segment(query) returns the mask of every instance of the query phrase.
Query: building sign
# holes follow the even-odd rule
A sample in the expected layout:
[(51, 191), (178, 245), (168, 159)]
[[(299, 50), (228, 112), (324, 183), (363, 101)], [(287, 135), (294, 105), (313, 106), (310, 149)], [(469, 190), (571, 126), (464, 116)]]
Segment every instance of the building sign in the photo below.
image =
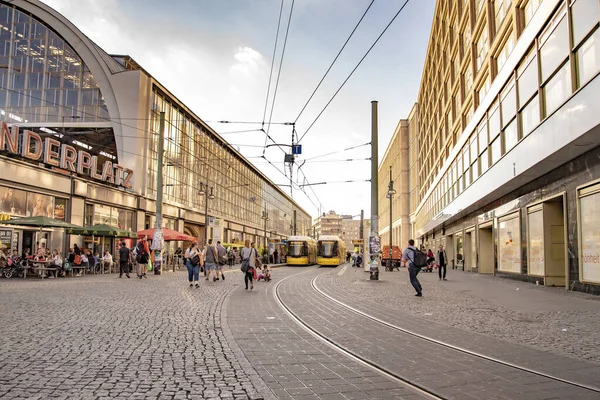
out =
[(543, 233), (543, 214), (542, 209), (528, 214), (529, 243), (528, 245), (529, 253), (528, 262), (530, 275), (545, 276), (544, 252)]
[(2, 122), (0, 128), (0, 153), (3, 152), (16, 155), (51, 166), (99, 180), (130, 189), (132, 188), (131, 180), (133, 176), (133, 171), (106, 160), (103, 165), (99, 165), (98, 158), (83, 150), (79, 150), (68, 144), (62, 143), (55, 138), (49, 137), (42, 139), (40, 135), (30, 130), (24, 130), (20, 138), (18, 125), (9, 128), (6, 122)]
[(515, 217), (505, 220), (499, 221), (498, 270), (504, 272), (521, 273), (520, 221), (519, 214), (516, 214)]
[(12, 247), (13, 237), (13, 230), (11, 229), (0, 229), (0, 247), (7, 246), (5, 247), (10, 249)]
[(600, 193), (596, 193), (580, 198), (580, 215), (581, 243), (581, 279), (589, 282), (600, 283)]
[(355, 239), (357, 240), (352, 240), (352, 245), (358, 246), (363, 245), (363, 239)]

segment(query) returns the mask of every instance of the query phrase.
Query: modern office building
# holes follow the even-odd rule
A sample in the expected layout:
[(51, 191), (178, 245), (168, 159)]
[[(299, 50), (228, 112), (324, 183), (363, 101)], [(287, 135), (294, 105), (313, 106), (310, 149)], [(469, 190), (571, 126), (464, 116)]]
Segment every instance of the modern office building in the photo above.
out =
[[(360, 235), (361, 231), (360, 227), (361, 223), (360, 219), (354, 219), (354, 217), (350, 215), (341, 215), (342, 219), (342, 233), (340, 237), (344, 242), (346, 246), (347, 250), (352, 251), (356, 247), (353, 243), (353, 241), (357, 241), (362, 238)], [(368, 237), (370, 230), (370, 219), (363, 219), (363, 241), (364, 237)]]
[(342, 217), (332, 210), (327, 213), (323, 213), (322, 215), (315, 219), (313, 226), (313, 233), (317, 238), (322, 235), (332, 235), (341, 236), (342, 232)]
[[(0, 1), (0, 115), (2, 122), (0, 133), (0, 213), (11, 218), (33, 215), (46, 215), (81, 225), (106, 223), (134, 231), (154, 226), (157, 181), (159, 114), (165, 112), (164, 168), (163, 173), (164, 191), (163, 226), (197, 237), (203, 237), (208, 225), (208, 237), (217, 237), (226, 242), (248, 239), (261, 243), (266, 231), (267, 238), (284, 238), (290, 234), (295, 214), (297, 234), (310, 234), (311, 216), (206, 124), (190, 109), (130, 57), (109, 55), (55, 10), (37, 0)], [(64, 233), (16, 231), (15, 248), (33, 247), (44, 240), (49, 246), (65, 248)], [(83, 244), (85, 238), (74, 236), (68, 239)]]
[[(429, 247), (444, 244), (455, 268), (526, 280), (600, 294), (600, 101), (597, 94), (600, 87), (600, 2), (596, 0), (439, 0), (436, 7), (418, 98), (417, 206), (409, 208), (415, 238)], [(389, 200), (384, 197), (380, 202), (380, 208)], [(387, 172), (383, 164), (379, 175)], [(405, 216), (398, 214), (393, 221)]]

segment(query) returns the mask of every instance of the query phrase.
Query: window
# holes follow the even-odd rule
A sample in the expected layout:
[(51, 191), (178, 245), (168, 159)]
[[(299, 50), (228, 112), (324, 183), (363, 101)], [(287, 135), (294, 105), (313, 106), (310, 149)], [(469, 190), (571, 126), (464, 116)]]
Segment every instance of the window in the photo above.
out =
[(576, 47), (588, 33), (597, 25), (600, 18), (600, 4), (598, 1), (580, 0), (571, 0), (572, 21), (573, 33), (573, 43)]
[(527, 136), (540, 122), (539, 99), (537, 95), (521, 110), (521, 117), (522, 133), (523, 137)]
[(467, 26), (464, 32), (463, 33), (463, 56), (467, 55), (470, 53), (471, 49), (471, 29), (469, 24), (467, 24)]
[(569, 63), (566, 63), (547, 84), (544, 88), (545, 108), (545, 115), (548, 116), (562, 104), (568, 97), (571, 93), (571, 76)]
[(473, 134), (470, 140), (470, 149), (471, 161), (472, 163), (476, 161), (477, 159), (478, 154), (477, 141), (477, 136)]
[(518, 76), (518, 83), (517, 81), (518, 88), (519, 104), (522, 105), (526, 103), (534, 94), (537, 94), (539, 84), (538, 83), (538, 74), (537, 59), (535, 49), (532, 49), (523, 62), (518, 68), (517, 72)]
[(498, 137), (492, 143), (490, 147), (491, 151), (491, 163), (492, 165), (499, 161), (502, 155), (501, 139), (502, 138)]
[(512, 33), (509, 33), (507, 39), (504, 43), (497, 57), (497, 70), (498, 72), (502, 69), (514, 47), (514, 39)]
[(600, 283), (600, 263), (598, 263), (598, 226), (600, 226), (600, 193), (598, 185), (584, 188), (579, 190), (579, 237), (581, 249), (580, 262), (580, 274), (581, 280), (589, 282)]
[(500, 122), (500, 113), (498, 109), (498, 103), (499, 102), (495, 101), (490, 108), (489, 115), (489, 124), (488, 122), (490, 141), (497, 137), (500, 133), (501, 129)]
[(483, 65), (488, 52), (488, 35), (487, 26), (484, 25), (477, 41), (477, 45), (476, 52), (477, 50), (476, 59), (476, 66), (478, 72)]
[(489, 163), (488, 150), (487, 148), (481, 153), (480, 157), (481, 173), (482, 175), (489, 167)]
[(481, 152), (487, 149), (488, 141), (487, 122), (484, 116), (484, 119), (480, 124), (477, 129), (478, 133), (477, 135), (478, 137), (479, 151)]
[(486, 71), (486, 75), (484, 79), (482, 84), (480, 86), (477, 93), (478, 97), (478, 105), (480, 105), (488, 92), (490, 88), (490, 81), (489, 76)]
[(578, 50), (576, 55), (578, 74), (578, 87), (580, 87), (594, 76), (600, 69), (600, 30), (597, 29), (592, 36), (588, 38)]
[(517, 126), (515, 121), (512, 122), (512, 123), (507, 126), (504, 130), (504, 139), (505, 149), (504, 153), (507, 153), (509, 151), (517, 144), (518, 140)]
[(507, 15), (511, 6), (512, 0), (495, 0), (494, 3), (496, 27), (496, 33), (502, 25), (502, 23)]
[(511, 80), (506, 86), (501, 93), (501, 102), (502, 124), (503, 127), (507, 125), (516, 115), (516, 93), (514, 81), (512, 78)]
[(529, 24), (534, 15), (538, 8), (542, 0), (529, 0), (523, 9), (524, 13), (524, 17), (525, 27)]
[(569, 41), (567, 19), (563, 17), (566, 15), (566, 10), (563, 6), (550, 22), (548, 26), (545, 30), (540, 39), (540, 57), (542, 82), (545, 82), (567, 58), (569, 51)]
[(467, 96), (469, 91), (471, 90), (473, 83), (473, 75), (472, 71), (471, 64), (470, 62), (467, 63), (467, 67), (465, 70), (463, 74), (464, 78), (465, 94), (465, 98)]

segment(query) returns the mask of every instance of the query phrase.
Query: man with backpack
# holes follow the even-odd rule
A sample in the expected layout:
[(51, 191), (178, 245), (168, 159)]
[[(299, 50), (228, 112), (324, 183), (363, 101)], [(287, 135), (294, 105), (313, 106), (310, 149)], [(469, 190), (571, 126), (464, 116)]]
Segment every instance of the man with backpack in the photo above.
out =
[(119, 278), (122, 278), (123, 273), (125, 273), (126, 277), (130, 279), (129, 272), (130, 250), (130, 249), (126, 247), (126, 243), (122, 241), (119, 251), (119, 261), (120, 271)]
[(410, 282), (417, 292), (416, 297), (422, 297), (422, 287), (417, 277), (418, 274), (423, 266), (427, 265), (427, 255), (419, 250), (414, 246), (414, 240), (410, 239), (408, 243), (409, 245), (404, 251), (402, 255), (402, 259), (409, 262), (409, 274)]

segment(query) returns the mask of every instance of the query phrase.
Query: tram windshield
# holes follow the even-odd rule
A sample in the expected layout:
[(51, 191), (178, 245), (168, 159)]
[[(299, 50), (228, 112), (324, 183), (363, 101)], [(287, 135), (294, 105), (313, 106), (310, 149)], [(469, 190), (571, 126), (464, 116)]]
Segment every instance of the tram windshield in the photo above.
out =
[(295, 242), (289, 242), (289, 247), (288, 256), (296, 257), (307, 256), (307, 250), (306, 245), (304, 242), (298, 241), (299, 242), (293, 241)]
[(338, 243), (335, 241), (321, 241), (323, 242), (319, 242), (318, 252), (318, 256), (325, 257), (333, 257), (337, 256), (338, 247)]

